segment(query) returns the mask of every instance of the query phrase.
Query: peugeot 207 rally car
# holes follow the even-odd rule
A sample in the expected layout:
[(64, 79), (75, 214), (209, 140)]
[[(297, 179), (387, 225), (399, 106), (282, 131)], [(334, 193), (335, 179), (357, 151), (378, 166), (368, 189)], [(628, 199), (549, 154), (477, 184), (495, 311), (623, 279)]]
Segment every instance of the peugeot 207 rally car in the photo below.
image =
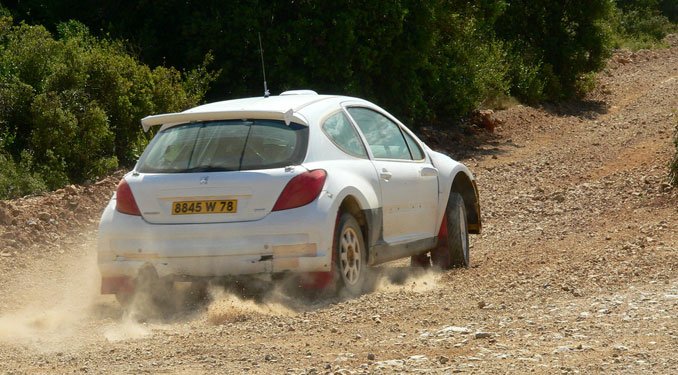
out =
[(141, 276), (167, 280), (193, 280), (241, 275), (294, 273), (322, 277), (354, 296), (364, 291), (367, 267), (409, 256), (416, 263), (432, 263), (443, 269), (469, 266), (469, 233), (479, 233), (482, 225), (475, 179), (467, 167), (445, 155), (430, 149), (397, 119), (373, 103), (358, 98), (318, 94), (309, 90), (289, 91), (276, 96), (231, 100), (202, 105), (183, 112), (149, 116), (142, 120), (143, 128), (160, 127), (131, 172), (125, 175), (101, 217), (98, 239), (98, 264), (102, 278), (101, 292), (123, 298), (131, 294)]

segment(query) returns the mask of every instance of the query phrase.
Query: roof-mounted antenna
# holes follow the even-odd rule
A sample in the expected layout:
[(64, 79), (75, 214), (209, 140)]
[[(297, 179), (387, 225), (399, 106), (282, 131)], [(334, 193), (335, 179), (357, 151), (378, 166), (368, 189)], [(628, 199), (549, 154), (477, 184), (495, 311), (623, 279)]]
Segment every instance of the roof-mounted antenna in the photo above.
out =
[(266, 77), (264, 59), (263, 50), (260, 31), (258, 34), (259, 42), (262, 68), (264, 83), (264, 97), (266, 98), (270, 96), (270, 93), (267, 87)]

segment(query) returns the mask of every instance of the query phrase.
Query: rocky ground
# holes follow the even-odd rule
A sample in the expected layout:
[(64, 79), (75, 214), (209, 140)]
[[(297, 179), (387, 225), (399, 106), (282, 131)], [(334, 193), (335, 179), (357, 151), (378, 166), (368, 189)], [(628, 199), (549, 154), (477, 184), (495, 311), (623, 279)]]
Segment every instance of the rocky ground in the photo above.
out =
[[(667, 50), (616, 53), (600, 76), (597, 90), (583, 101), (537, 108), (518, 106), (494, 114), (499, 121), (494, 132), (463, 140), (428, 129), (424, 134), (435, 146), (463, 159), (477, 175), (484, 221), (483, 235), (472, 237), (472, 268), (445, 272), (415, 271), (402, 260), (379, 268), (377, 291), (354, 299), (300, 299), (275, 289), (254, 301), (213, 286), (211, 303), (184, 309), (172, 316), (139, 322), (123, 312), (111, 296), (98, 296), (98, 276), (93, 251), (98, 217), (121, 175), (87, 186), (72, 186), (52, 194), (0, 203), (0, 373), (341, 373), (630, 373), (678, 373), (678, 190), (667, 183), (673, 129), (678, 125), (678, 38), (672, 37)], [(471, 149), (460, 145), (471, 139), (479, 145)]]

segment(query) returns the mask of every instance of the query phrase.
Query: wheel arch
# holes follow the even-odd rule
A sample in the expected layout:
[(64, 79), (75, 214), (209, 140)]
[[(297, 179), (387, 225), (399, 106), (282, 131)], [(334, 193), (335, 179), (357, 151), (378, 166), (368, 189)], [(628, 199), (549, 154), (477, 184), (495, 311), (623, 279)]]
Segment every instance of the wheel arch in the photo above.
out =
[(474, 179), (471, 179), (467, 174), (460, 170), (455, 176), (452, 183), (450, 193), (455, 192), (460, 194), (463, 200), (467, 215), (468, 229), (469, 233), (478, 234), (481, 232), (482, 226), (479, 199), (478, 190)]
[(358, 198), (350, 194), (346, 194), (340, 203), (337, 212), (337, 218), (343, 212), (351, 214), (355, 218), (359, 225), (362, 232), (363, 240), (365, 244), (365, 250), (369, 257), (370, 230), (374, 225), (372, 216), (369, 210), (364, 209)]
[(482, 226), (478, 192), (474, 177), (468, 168), (463, 164), (455, 160), (444, 154), (434, 151), (427, 147), (427, 151), (431, 159), (434, 166), (439, 169), (439, 213), (438, 227), (442, 224), (443, 218), (451, 192), (456, 192), (460, 194), (464, 202), (467, 213), (468, 225), (469, 233), (480, 234)]

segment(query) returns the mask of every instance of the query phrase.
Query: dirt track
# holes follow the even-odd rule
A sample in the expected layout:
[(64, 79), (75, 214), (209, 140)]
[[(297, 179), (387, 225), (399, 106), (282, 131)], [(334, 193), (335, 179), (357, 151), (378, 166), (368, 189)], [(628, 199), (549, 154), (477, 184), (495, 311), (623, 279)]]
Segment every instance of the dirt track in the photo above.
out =
[(71, 187), (47, 196), (0, 203), (0, 372), (13, 373), (143, 373), (391, 373), (395, 372), (566, 373), (678, 373), (678, 189), (667, 184), (667, 167), (672, 151), (671, 137), (678, 120), (678, 38), (673, 36), (669, 50), (616, 53), (600, 77), (600, 86), (586, 101), (538, 109), (519, 106), (496, 114), (504, 123), (477, 148), (463, 153), (447, 146), (452, 154), (462, 155), (478, 178), (484, 219), (484, 234), (472, 238), (472, 268), (441, 273), (412, 271), (403, 261), (381, 266), (378, 290), (355, 300), (300, 301), (273, 289), (261, 302), (243, 300), (214, 287), (210, 304), (184, 310), (169, 319), (152, 319), (142, 324), (124, 315), (112, 296), (98, 296), (98, 278), (93, 251), (96, 221), (119, 176), (85, 187)]

